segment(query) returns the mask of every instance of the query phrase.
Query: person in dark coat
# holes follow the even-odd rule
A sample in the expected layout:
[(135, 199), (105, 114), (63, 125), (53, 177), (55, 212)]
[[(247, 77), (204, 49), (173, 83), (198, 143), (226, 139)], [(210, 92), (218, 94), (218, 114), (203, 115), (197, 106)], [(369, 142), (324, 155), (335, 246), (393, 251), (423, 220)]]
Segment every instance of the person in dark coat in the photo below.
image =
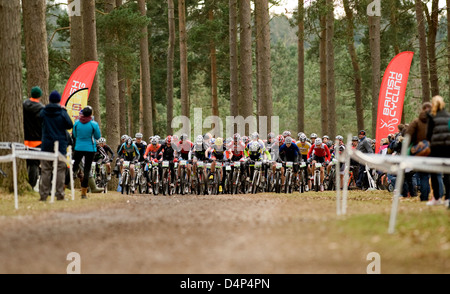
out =
[[(40, 117), (40, 112), (45, 106), (39, 101), (42, 95), (42, 91), (37, 85), (31, 89), (31, 97), (23, 102), (24, 135), (24, 145), (31, 148), (40, 148), (42, 143), (42, 120)], [(39, 174), (39, 170), (40, 160), (28, 159), (26, 161), (27, 165), (28, 177), (29, 184), (33, 187), (36, 186)]]
[[(359, 139), (356, 149), (364, 153), (374, 153), (370, 142), (367, 139), (365, 130), (361, 130), (358, 135)], [(365, 174), (366, 168), (365, 164), (359, 164), (358, 178), (357, 178), (356, 182), (356, 186), (360, 189), (369, 188), (368, 177), (366, 173)]]
[[(72, 121), (65, 108), (61, 107), (60, 103), (61, 97), (57, 91), (54, 91), (50, 94), (49, 99), (50, 103), (43, 108), (40, 113), (40, 116), (43, 121), (42, 130), (42, 142), (41, 151), (50, 152), (54, 153), (54, 145), (57, 140), (59, 143), (59, 151), (62, 155), (66, 155), (68, 143), (66, 130), (72, 129), (73, 125)], [(40, 201), (45, 201), (50, 193), (53, 167), (53, 162), (51, 161), (41, 160), (41, 176), (39, 193), (40, 193)], [(64, 190), (64, 186), (66, 171), (66, 163), (62, 161), (58, 161), (56, 184), (56, 194), (57, 200), (63, 200), (65, 195)]]
[[(414, 146), (418, 144), (422, 144), (423, 140), (427, 140), (428, 120), (429, 112), (431, 111), (432, 105), (429, 101), (422, 104), (422, 109), (418, 117), (410, 123), (408, 128), (406, 132), (411, 138), (411, 144)], [(430, 174), (425, 172), (417, 172), (416, 175), (420, 184), (420, 201), (428, 201), (430, 192), (430, 187), (429, 182)]]
[[(445, 102), (441, 96), (436, 96), (432, 98), (432, 109), (429, 118), (427, 134), (427, 138), (430, 143), (431, 152), (429, 157), (450, 158), (450, 131), (448, 126), (450, 118), (450, 114), (445, 109)], [(438, 173), (438, 174), (433, 173), (431, 176), (431, 181), (434, 197), (426, 205), (438, 205), (443, 203), (441, 199), (443, 194), (442, 183), (442, 174)], [(443, 185), (445, 186), (446, 194), (446, 198), (449, 199), (450, 195), (450, 174), (445, 174), (443, 180)]]

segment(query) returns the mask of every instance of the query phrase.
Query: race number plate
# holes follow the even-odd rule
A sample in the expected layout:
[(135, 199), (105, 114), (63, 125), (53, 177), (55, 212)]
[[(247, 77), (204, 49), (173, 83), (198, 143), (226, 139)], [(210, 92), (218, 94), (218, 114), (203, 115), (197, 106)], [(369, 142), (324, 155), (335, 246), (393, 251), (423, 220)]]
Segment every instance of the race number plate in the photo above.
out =
[(157, 162), (153, 162), (153, 164), (152, 162), (153, 166), (158, 166), (160, 164)]
[(229, 165), (227, 165), (226, 168), (226, 170), (230, 171), (231, 170), (231, 166)]
[(300, 166), (302, 168), (306, 167), (306, 163), (304, 162), (302, 162)]
[(136, 162), (135, 168), (138, 169), (141, 167), (141, 163), (139, 161), (137, 164)]
[(240, 162), (235, 162), (234, 165), (236, 167), (240, 167)]
[(208, 162), (207, 164), (207, 168), (211, 168), (211, 163)]
[(322, 163), (317, 163), (316, 162), (315, 167), (318, 168), (322, 167)]
[(292, 168), (293, 166), (293, 162), (286, 162), (286, 167), (288, 168)]
[(282, 163), (276, 163), (276, 167), (277, 169), (281, 169), (282, 165)]
[(262, 166), (262, 162), (261, 161), (257, 161), (256, 163), (255, 161), (255, 166), (257, 167), (261, 167)]
[(181, 160), (180, 162), (180, 166), (186, 166), (186, 162), (187, 163), (185, 160)]
[(204, 165), (203, 161), (198, 161), (197, 164), (198, 167), (203, 167)]
[(125, 168), (129, 168), (130, 162), (128, 161), (124, 161), (123, 164), (124, 169)]
[(169, 167), (169, 161), (163, 161), (162, 166), (165, 167)]

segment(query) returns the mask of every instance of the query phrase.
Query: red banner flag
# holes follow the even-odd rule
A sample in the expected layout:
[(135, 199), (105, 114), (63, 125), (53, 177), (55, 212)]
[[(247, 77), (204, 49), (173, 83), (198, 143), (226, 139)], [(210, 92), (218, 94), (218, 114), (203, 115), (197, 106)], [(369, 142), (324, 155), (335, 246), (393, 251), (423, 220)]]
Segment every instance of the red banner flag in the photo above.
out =
[(377, 121), (376, 138), (376, 153), (379, 153), (380, 144), (380, 140), (387, 137), (391, 133), (395, 133), (401, 120), (406, 89), (411, 65), (414, 52), (407, 51), (399, 54), (392, 59), (385, 71), (381, 85), (379, 96)]
[(90, 93), (91, 88), (99, 63), (100, 62), (94, 61), (89, 61), (82, 64), (73, 72), (66, 85), (64, 91), (62, 95), (60, 104), (65, 106), (68, 99), (73, 93), (79, 90), (84, 88), (88, 88), (88, 98)]

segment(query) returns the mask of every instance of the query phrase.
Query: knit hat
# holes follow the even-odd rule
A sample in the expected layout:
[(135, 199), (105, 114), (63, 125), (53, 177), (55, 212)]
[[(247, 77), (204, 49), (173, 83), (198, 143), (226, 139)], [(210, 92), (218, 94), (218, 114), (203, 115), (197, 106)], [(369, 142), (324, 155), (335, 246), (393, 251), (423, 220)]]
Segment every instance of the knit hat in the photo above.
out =
[(90, 106), (86, 106), (82, 111), (83, 116), (88, 117), (90, 117), (92, 114), (92, 107)]
[(61, 99), (61, 95), (58, 93), (59, 92), (55, 90), (50, 94), (49, 99), (50, 103), (60, 103)]
[(40, 98), (42, 95), (42, 89), (41, 91), (40, 87), (36, 86), (31, 89), (31, 97), (34, 98)]

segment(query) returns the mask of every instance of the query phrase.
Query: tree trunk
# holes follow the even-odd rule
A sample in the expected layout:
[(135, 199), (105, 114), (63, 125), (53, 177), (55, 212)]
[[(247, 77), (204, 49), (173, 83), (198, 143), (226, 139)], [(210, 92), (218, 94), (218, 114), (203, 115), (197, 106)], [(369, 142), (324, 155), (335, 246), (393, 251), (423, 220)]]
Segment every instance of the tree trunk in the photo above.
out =
[[(127, 116), (126, 93), (127, 84), (126, 86), (127, 81), (126, 80), (124, 64), (119, 59), (117, 60), (118, 64), (118, 80), (119, 102), (119, 111), (120, 115), (119, 118), (120, 122), (119, 129), (119, 135), (121, 136), (127, 133), (127, 125), (126, 120)], [(123, 0), (116, 0), (116, 7), (119, 7), (123, 5)], [(122, 43), (122, 41), (118, 42)]]
[[(238, 60), (237, 21), (238, 21), (237, 6), (237, 0), (229, 0), (229, 36), (230, 68), (230, 115), (234, 117), (239, 116), (239, 83)], [(236, 124), (234, 127), (234, 133), (238, 132)]]
[(132, 134), (134, 131), (133, 109), (132, 96), (132, 84), (130, 79), (127, 79), (127, 118), (128, 116), (127, 134)]
[[(239, 108), (239, 114), (245, 118), (253, 116), (253, 103), (252, 80), (252, 46), (251, 15), (250, 0), (239, 0), (240, 5), (239, 8), (240, 34), (240, 58), (241, 56), (240, 65), (240, 78), (241, 96)], [(249, 135), (249, 128), (246, 124), (245, 131), (245, 135)]]
[(46, 22), (46, 0), (22, 0), (23, 18), (23, 28), (25, 43), (27, 78), (27, 93), (30, 93), (32, 87), (39, 86), (42, 91), (42, 96), (41, 101), (44, 105), (48, 103), (49, 89), (48, 81), (49, 79), (48, 55)]
[(304, 0), (299, 0), (298, 3), (298, 85), (297, 116), (297, 124), (298, 132), (304, 132), (305, 127), (304, 116), (305, 95), (304, 78), (305, 67), (304, 58)]
[[(84, 47), (83, 20), (82, 16), (73, 15), (69, 17), (70, 21), (70, 54), (71, 58), (70, 60), (71, 72), (75, 71), (78, 66), (84, 62)], [(76, 0), (69, 0), (69, 4)]]
[(166, 128), (167, 134), (172, 134), (173, 132), (171, 125), (173, 118), (173, 111), (174, 81), (173, 72), (174, 62), (175, 40), (175, 27), (174, 4), (173, 0), (168, 0), (168, 12), (169, 34), (169, 41), (167, 63), (167, 124)]
[[(153, 135), (152, 103), (151, 90), (151, 80), (150, 69), (149, 54), (148, 33), (148, 29), (146, 25), (141, 31), (142, 34), (140, 42), (140, 53), (141, 61), (142, 77), (141, 81), (142, 85), (143, 105), (143, 110), (145, 114), (143, 118), (143, 134), (145, 138)], [(146, 16), (146, 4), (145, 0), (139, 0), (139, 9), (142, 16)]]
[[(119, 117), (120, 113), (119, 102), (118, 77), (117, 62), (117, 58), (114, 54), (110, 53), (105, 55), (104, 59), (105, 83), (105, 94), (108, 99), (106, 106), (106, 127), (106, 137), (109, 143), (114, 146), (120, 142), (120, 136)], [(112, 12), (115, 7), (115, 0), (107, 0), (105, 6), (105, 12), (108, 13)], [(111, 47), (117, 40), (117, 36), (112, 32), (107, 32), (108, 36), (109, 44)]]
[[(98, 61), (97, 46), (96, 24), (95, 5), (95, 0), (82, 0), (82, 13), (84, 36), (84, 61)], [(95, 116), (95, 119), (101, 127), (101, 114), (99, 96), (99, 89), (98, 72), (97, 72), (94, 79), (91, 89), (89, 97), (88, 104), (93, 108), (93, 112)]]
[(179, 32), (180, 54), (180, 68), (181, 90), (181, 111), (183, 116), (190, 117), (190, 105), (189, 101), (188, 78), (188, 73), (187, 50), (187, 41), (186, 22), (185, 15), (186, 11), (185, 0), (178, 0), (179, 24)]
[[(446, 0), (447, 7), (446, 5), (447, 13), (447, 35), (449, 35), (450, 29), (450, 0)], [(448, 75), (450, 78), (450, 37), (447, 37), (447, 57)], [(450, 90), (449, 93), (449, 99), (446, 101), (450, 101)]]
[(260, 15), (258, 24), (261, 28), (257, 29), (258, 34), (257, 36), (261, 41), (258, 49), (259, 63), (260, 86), (260, 94), (262, 107), (261, 108), (261, 115), (267, 117), (267, 122), (266, 131), (271, 131), (271, 116), (273, 115), (272, 96), (272, 79), (270, 66), (271, 62), (270, 30), (270, 26), (269, 5), (268, 0), (259, 0), (259, 13)]
[[(21, 16), (20, 5), (20, 1), (0, 0), (0, 39), (0, 122), (0, 142), (18, 142), (22, 143), (24, 139), (23, 125), (22, 96), (22, 72), (21, 49), (21, 25), (20, 20)], [(8, 162), (9, 163), (0, 163), (0, 167), (7, 175), (7, 177), (0, 176), (0, 187), (5, 188), (7, 193), (14, 192), (12, 163)], [(17, 172), (18, 190), (22, 191), (29, 187), (25, 160), (17, 159)], [(10, 150), (0, 150), (0, 156), (8, 154), (12, 154)]]
[[(212, 109), (212, 116), (216, 117), (217, 119), (219, 116), (218, 96), (217, 73), (217, 69), (216, 48), (215, 43), (213, 37), (211, 37), (210, 42), (210, 51), (211, 73), (211, 91), (212, 99), (211, 103)], [(208, 11), (208, 16), (211, 23), (214, 21), (214, 13), (212, 9), (212, 8)], [(215, 119), (213, 129), (217, 127), (218, 127), (218, 120)]]
[(321, 29), (320, 38), (319, 60), (320, 68), (320, 84), (321, 106), (321, 122), (322, 134), (328, 134), (328, 116), (327, 111), (328, 109), (327, 89), (327, 74), (326, 49), (327, 51), (326, 44), (326, 16), (321, 14), (320, 19), (320, 25)]
[(354, 30), (353, 13), (349, 5), (349, 0), (343, 0), (344, 8), (346, 14), (347, 28), (347, 47), (349, 54), (351, 58), (354, 75), (354, 91), (356, 108), (357, 126), (358, 130), (364, 130), (364, 110), (362, 98), (362, 80), (360, 68), (358, 58), (354, 44)]
[(428, 57), (426, 36), (425, 21), (424, 17), (423, 4), (421, 0), (415, 0), (416, 21), (417, 21), (419, 41), (420, 66), (421, 77), (422, 91), (422, 102), (427, 102), (431, 100), (430, 95), (429, 73), (428, 62)]
[(372, 74), (372, 136), (374, 137), (376, 133), (377, 116), (378, 108), (378, 101), (379, 95), (381, 74), (380, 71), (380, 22), (380, 17), (374, 16), (368, 16), (369, 20), (369, 28), (370, 50), (371, 54)]
[(326, 31), (327, 43), (327, 89), (328, 111), (328, 134), (331, 139), (334, 140), (336, 133), (336, 112), (335, 89), (335, 84), (334, 63), (335, 65), (334, 56), (334, 48), (333, 44), (334, 30), (334, 13), (333, 0), (327, 0), (327, 27)]
[(262, 1), (261, 0), (257, 1), (254, 1), (254, 26), (255, 44), (256, 42), (255, 51), (255, 61), (256, 73), (255, 71), (256, 79), (256, 118), (258, 127), (258, 131), (261, 127), (259, 124), (259, 118), (262, 116), (266, 116), (267, 111), (263, 100), (262, 93), (262, 74), (261, 70), (262, 60), (261, 61), (262, 56), (261, 54), (263, 50), (263, 40), (261, 35), (262, 33)]
[(427, 44), (428, 50), (429, 65), (430, 77), (431, 93), (432, 97), (439, 95), (439, 84), (438, 69), (436, 53), (436, 39), (439, 22), (439, 0), (433, 0), (432, 2), (431, 15), (428, 19), (428, 46)]

